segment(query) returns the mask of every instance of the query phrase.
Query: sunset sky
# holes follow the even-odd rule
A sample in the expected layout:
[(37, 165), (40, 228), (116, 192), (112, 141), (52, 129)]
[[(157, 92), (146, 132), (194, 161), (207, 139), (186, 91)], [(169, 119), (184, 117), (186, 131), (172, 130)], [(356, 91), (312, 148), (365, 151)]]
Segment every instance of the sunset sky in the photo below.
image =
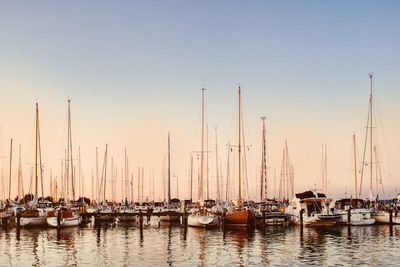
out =
[[(49, 191), (49, 172), (59, 179), (67, 140), (67, 98), (71, 99), (74, 159), (80, 145), (86, 195), (90, 196), (92, 170), (95, 166), (95, 150), (98, 146), (101, 167), (105, 145), (109, 145), (109, 154), (118, 165), (118, 176), (121, 176), (125, 145), (128, 152), (130, 170), (136, 183), (138, 167), (145, 167), (145, 195), (149, 195), (149, 178), (154, 168), (157, 200), (162, 198), (162, 162), (167, 152), (167, 136), (170, 131), (173, 180), (172, 196), (176, 196), (176, 176), (179, 180), (179, 198), (189, 198), (190, 152), (200, 150), (201, 124), (201, 88), (205, 86), (206, 120), (209, 128), (210, 193), (215, 198), (215, 127), (218, 127), (218, 145), (224, 181), (226, 176), (227, 142), (236, 143), (237, 89), (240, 84), (242, 89), (246, 143), (250, 145), (247, 163), (251, 198), (258, 197), (262, 123), (260, 117), (265, 115), (267, 124), (269, 195), (274, 194), (273, 175), (275, 169), (278, 184), (284, 141), (288, 140), (290, 158), (295, 170), (295, 192), (321, 186), (321, 145), (328, 143), (328, 194), (335, 198), (354, 193), (352, 135), (356, 133), (359, 156), (362, 152), (367, 118), (369, 91), (369, 73), (374, 72), (375, 134), (386, 197), (395, 197), (400, 191), (400, 123), (400, 80), (400, 3), (396, 1), (123, 1), (116, 2), (104, 1), (53, 1), (27, 2), (0, 2), (0, 160), (5, 184), (8, 180), (9, 142), (14, 139), (12, 196), (16, 194), (16, 180), (18, 164), (18, 145), (22, 144), (22, 157), (25, 191), (29, 189), (30, 169), (34, 164), (35, 124), (35, 102), (39, 101), (43, 161), (45, 168), (45, 192)], [(122, 185), (119, 181), (117, 188), (118, 196)], [(4, 187), (1, 183), (0, 198)]]

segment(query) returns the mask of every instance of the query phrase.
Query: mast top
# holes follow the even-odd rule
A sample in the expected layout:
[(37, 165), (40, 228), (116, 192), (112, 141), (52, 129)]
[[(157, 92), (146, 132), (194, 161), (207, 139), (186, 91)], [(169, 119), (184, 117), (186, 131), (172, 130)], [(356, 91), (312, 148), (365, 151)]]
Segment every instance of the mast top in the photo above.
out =
[(372, 71), (370, 74), (369, 72), (370, 84), (370, 96), (372, 99), (372, 84), (373, 74), (374, 74)]

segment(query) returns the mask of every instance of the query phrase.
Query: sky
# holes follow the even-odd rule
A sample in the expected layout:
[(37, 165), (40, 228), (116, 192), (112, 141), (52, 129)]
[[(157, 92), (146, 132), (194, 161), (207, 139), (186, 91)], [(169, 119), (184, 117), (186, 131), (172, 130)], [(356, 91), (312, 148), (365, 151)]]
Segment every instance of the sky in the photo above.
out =
[[(85, 194), (91, 196), (93, 171), (96, 165), (95, 152), (99, 147), (99, 164), (101, 169), (106, 143), (109, 148), (108, 154), (117, 166), (117, 196), (121, 195), (121, 178), (125, 146), (128, 154), (129, 168), (136, 188), (138, 168), (145, 168), (144, 196), (152, 196), (151, 178), (154, 170), (154, 198), (163, 199), (163, 161), (167, 153), (167, 135), (171, 132), (172, 197), (188, 198), (190, 193), (190, 154), (201, 149), (201, 88), (205, 87), (205, 109), (208, 128), (210, 197), (216, 197), (215, 126), (218, 131), (218, 158), (223, 184), (227, 173), (228, 141), (236, 145), (237, 87), (242, 87), (245, 139), (249, 147), (247, 158), (249, 197), (258, 198), (261, 151), (262, 116), (266, 116), (268, 161), (268, 195), (273, 196), (278, 190), (283, 146), (287, 139), (291, 163), (295, 169), (295, 192), (321, 187), (321, 145), (326, 142), (328, 150), (328, 195), (336, 198), (354, 194), (352, 135), (356, 133), (358, 155), (362, 154), (368, 108), (369, 88), (369, 73), (374, 72), (374, 105), (375, 111), (374, 134), (382, 172), (385, 197), (395, 197), (399, 191), (400, 129), (398, 121), (400, 93), (398, 82), (400, 55), (400, 3), (396, 1), (120, 1), (39, 1), (5, 1), (0, 3), (0, 148), (2, 175), (0, 198), (7, 192), (10, 138), (14, 140), (12, 175), (12, 193), (17, 193), (18, 144), (21, 144), (25, 192), (29, 189), (30, 171), (34, 164), (35, 124), (35, 101), (39, 103), (42, 156), (45, 176), (45, 195), (49, 192), (50, 174), (59, 181), (61, 176), (61, 164), (67, 144), (67, 99), (71, 99), (72, 129), (74, 160), (76, 166), (80, 146)], [(197, 190), (197, 173), (199, 162), (195, 155), (194, 166), (194, 191)]]

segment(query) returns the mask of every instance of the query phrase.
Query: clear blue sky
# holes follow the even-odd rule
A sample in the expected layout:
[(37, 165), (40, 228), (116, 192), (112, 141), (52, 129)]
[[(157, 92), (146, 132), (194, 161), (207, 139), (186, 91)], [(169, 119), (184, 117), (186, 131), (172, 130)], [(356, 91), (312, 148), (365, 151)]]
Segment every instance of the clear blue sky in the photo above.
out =
[[(41, 108), (46, 163), (56, 174), (66, 141), (66, 98), (72, 98), (74, 143), (82, 147), (86, 177), (90, 176), (94, 161), (94, 150), (108, 142), (115, 157), (122, 163), (123, 146), (127, 145), (134, 174), (138, 166), (146, 166), (147, 172), (154, 168), (159, 178), (162, 158), (166, 151), (166, 132), (171, 131), (174, 143), (174, 171), (186, 185), (190, 151), (199, 149), (200, 87), (206, 86), (207, 120), (212, 130), (218, 124), (220, 145), (225, 150), (224, 144), (235, 139), (235, 122), (236, 88), (240, 84), (243, 89), (249, 143), (253, 144), (250, 167), (252, 179), (257, 182), (261, 125), (260, 116), (267, 116), (270, 166), (279, 170), (282, 146), (285, 138), (289, 141), (293, 163), (296, 169), (296, 191), (310, 188), (319, 183), (321, 142), (328, 142), (330, 186), (332, 193), (342, 195), (347, 185), (351, 191), (351, 135), (356, 132), (361, 145), (366, 120), (368, 95), (368, 72), (375, 72), (377, 108), (383, 125), (386, 161), (391, 163), (384, 182), (400, 189), (399, 174), (400, 147), (398, 118), (400, 94), (398, 78), (400, 57), (400, 3), (396, 1), (112, 1), (14, 1), (0, 3), (0, 88), (2, 103), (0, 107), (0, 155), (7, 156), (9, 138), (14, 137), (24, 148), (27, 165), (33, 161), (34, 122), (34, 101), (39, 100)], [(210, 129), (210, 145), (214, 146), (214, 133)], [(225, 162), (226, 151), (220, 151), (221, 156)]]

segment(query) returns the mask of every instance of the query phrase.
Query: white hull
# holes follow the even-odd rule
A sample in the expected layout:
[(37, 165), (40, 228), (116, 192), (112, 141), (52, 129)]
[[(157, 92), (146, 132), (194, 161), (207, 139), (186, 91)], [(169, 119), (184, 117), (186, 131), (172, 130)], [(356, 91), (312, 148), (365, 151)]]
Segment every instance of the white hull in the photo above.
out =
[[(352, 209), (351, 212), (350, 225), (359, 226), (367, 225), (371, 225), (375, 223), (375, 219), (371, 217), (371, 213), (369, 210), (365, 209)], [(341, 214), (341, 219), (340, 223), (345, 224), (349, 224), (348, 219), (348, 211), (339, 211), (339, 214)]]
[(86, 212), (89, 213), (95, 213), (99, 210), (98, 209), (90, 207), (86, 209)]
[[(288, 221), (284, 218), (267, 218), (265, 219), (265, 223), (266, 225), (275, 226), (284, 225), (288, 224)], [(262, 219), (261, 217), (261, 221), (262, 223)]]
[(167, 209), (162, 209), (161, 212), (163, 215), (160, 216), (160, 221), (179, 221), (180, 218), (179, 209), (175, 208), (165, 208)]
[[(312, 225), (316, 224), (320, 221), (317, 216), (311, 216), (309, 217), (303, 214), (303, 224), (306, 225)], [(290, 222), (294, 224), (301, 224), (300, 217), (300, 215), (294, 215), (288, 214)]]
[(195, 227), (199, 227), (203, 228), (206, 227), (210, 227), (218, 225), (220, 222), (221, 221), (219, 216), (209, 215), (202, 215), (192, 214), (194, 215), (189, 215), (188, 220), (188, 226)]
[[(378, 212), (373, 215), (373, 217), (377, 223), (382, 223), (389, 224), (390, 222), (390, 216), (388, 212), (382, 211), (383, 212)], [(399, 216), (395, 217), (393, 213), (392, 222), (394, 224), (400, 224), (400, 218)]]
[[(81, 220), (81, 216), (75, 216), (72, 218), (62, 218), (60, 221), (60, 226), (62, 227), (66, 227), (77, 226), (80, 224)], [(48, 217), (47, 220), (47, 225), (49, 225), (51, 227), (57, 227), (57, 217)]]
[(48, 218), (44, 215), (36, 217), (21, 217), (20, 220), (20, 226), (30, 227), (34, 227), (45, 226), (46, 224), (46, 218)]
[[(339, 222), (341, 218), (339, 214), (312, 214), (311, 216), (307, 216), (307, 214), (303, 212), (303, 225), (308, 226), (326, 226), (328, 227), (333, 226)], [(300, 214), (296, 212), (292, 212), (293, 210), (286, 209), (286, 215), (288, 216), (290, 223), (297, 224), (301, 224), (300, 215)]]

